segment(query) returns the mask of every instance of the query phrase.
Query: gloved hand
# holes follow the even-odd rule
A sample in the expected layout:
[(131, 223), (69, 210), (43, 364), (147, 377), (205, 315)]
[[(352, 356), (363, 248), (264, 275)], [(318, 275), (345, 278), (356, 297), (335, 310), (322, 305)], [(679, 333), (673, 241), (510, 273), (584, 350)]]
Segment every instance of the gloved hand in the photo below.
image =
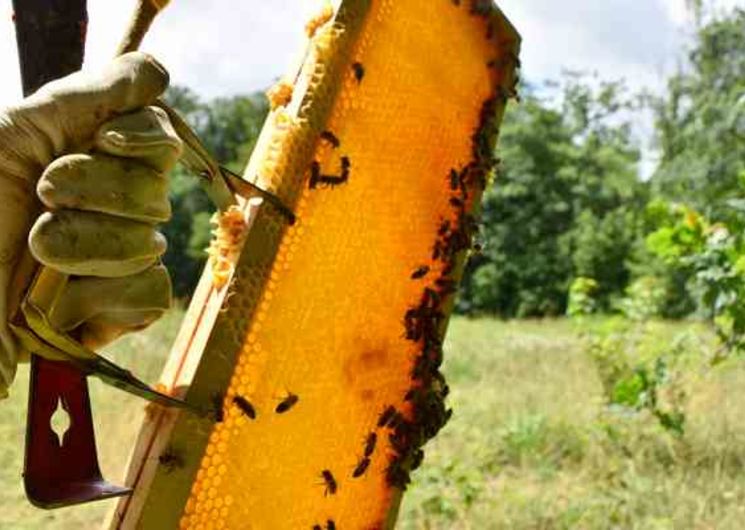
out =
[(170, 306), (171, 291), (168, 273), (158, 260), (167, 247), (164, 237), (156, 231), (156, 225), (170, 218), (166, 175), (181, 154), (182, 145), (163, 110), (150, 106), (168, 85), (168, 73), (150, 56), (136, 52), (117, 57), (104, 71), (95, 74), (77, 73), (44, 86), (17, 106), (0, 111), (0, 395), (5, 395), (14, 377), (17, 362), (25, 357), (7, 324), (15, 312), (32, 277), (27, 248), (39, 263), (72, 275), (51, 324), (63, 331), (78, 330), (84, 343), (96, 348), (130, 330), (141, 329), (159, 317)]

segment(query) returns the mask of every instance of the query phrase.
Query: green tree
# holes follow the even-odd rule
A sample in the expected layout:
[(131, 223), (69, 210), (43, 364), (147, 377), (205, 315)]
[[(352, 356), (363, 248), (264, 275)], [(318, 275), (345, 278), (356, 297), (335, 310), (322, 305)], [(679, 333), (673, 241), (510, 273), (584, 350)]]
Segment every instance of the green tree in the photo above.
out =
[(638, 149), (631, 134), (630, 113), (636, 108), (633, 101), (626, 98), (622, 83), (590, 80), (578, 74), (568, 74), (561, 85), (558, 107), (528, 93), (521, 104), (510, 109), (502, 129), (499, 151), (504, 163), (496, 184), (486, 192), (483, 213), (484, 252), (469, 263), (464, 291), (458, 307), (462, 311), (492, 312), (505, 316), (559, 315), (565, 313), (569, 286), (575, 277), (590, 277), (598, 282), (598, 302), (607, 310), (612, 294), (622, 292), (629, 278), (627, 259), (638, 233), (637, 211), (641, 211), (647, 196), (647, 187), (637, 177)]
[(657, 119), (657, 132), (661, 161), (653, 178), (654, 190), (668, 199), (689, 204), (711, 219), (724, 220), (743, 215), (731, 208), (731, 201), (742, 196), (745, 183), (745, 9), (737, 8), (723, 16), (704, 16), (702, 2), (696, 2), (700, 22), (687, 61), (678, 73), (669, 80), (667, 94), (653, 101)]

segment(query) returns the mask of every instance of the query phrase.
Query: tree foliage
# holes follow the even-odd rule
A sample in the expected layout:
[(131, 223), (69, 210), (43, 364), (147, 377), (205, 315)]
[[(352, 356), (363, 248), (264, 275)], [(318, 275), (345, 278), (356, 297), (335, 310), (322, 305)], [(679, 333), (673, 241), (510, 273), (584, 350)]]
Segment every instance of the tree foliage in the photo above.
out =
[(661, 161), (653, 180), (655, 191), (668, 199), (689, 204), (708, 217), (719, 221), (741, 214), (732, 210), (730, 200), (741, 197), (745, 183), (745, 9), (737, 8), (727, 16), (715, 18), (699, 28), (687, 62), (680, 72), (669, 80), (667, 95), (654, 101), (657, 119), (657, 131)]
[(637, 233), (637, 210), (646, 201), (647, 187), (637, 177), (639, 155), (625, 113), (632, 108), (621, 83), (599, 82), (594, 86), (583, 76), (572, 74), (567, 76), (561, 86), (558, 106), (528, 93), (520, 105), (510, 109), (502, 129), (499, 152), (504, 161), (496, 184), (486, 193), (483, 214), (484, 253), (471, 261), (465, 290), (458, 307), (464, 311), (490, 312), (506, 316), (562, 315), (566, 309), (569, 285), (576, 276), (597, 280), (600, 303), (607, 309), (612, 294), (621, 292), (630, 275), (626, 260)]

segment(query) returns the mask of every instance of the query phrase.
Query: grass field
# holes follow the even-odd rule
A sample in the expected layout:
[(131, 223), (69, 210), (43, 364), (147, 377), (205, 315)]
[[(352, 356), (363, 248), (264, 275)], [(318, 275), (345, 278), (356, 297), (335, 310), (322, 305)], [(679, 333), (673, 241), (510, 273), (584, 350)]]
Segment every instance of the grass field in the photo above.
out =
[[(452, 388), (450, 402), (456, 413), (439, 437), (428, 445), (426, 463), (418, 472), (402, 506), (400, 529), (628, 529), (739, 529), (745, 526), (745, 365), (735, 361), (711, 371), (697, 360), (711, 344), (702, 328), (691, 324), (653, 324), (653, 342), (664, 349), (683, 331), (693, 338), (692, 354), (676, 377), (685, 393), (686, 431), (682, 438), (666, 433), (650, 414), (617, 414), (606, 407), (596, 366), (584, 351), (582, 337), (576, 324), (565, 320), (508, 322), (455, 319), (450, 328), (445, 369)], [(37, 510), (27, 504), (22, 493), (21, 471), (27, 376), (22, 371), (11, 399), (0, 406), (0, 434), (4, 439), (0, 472), (0, 529), (95, 529), (108, 507), (106, 503), (51, 512)], [(120, 477), (144, 406), (141, 402), (95, 384), (93, 394), (104, 471), (113, 478)], [(154, 379), (178, 325), (179, 313), (174, 313), (146, 333), (126, 339), (110, 352), (116, 361), (131, 364), (136, 355), (138, 373)]]

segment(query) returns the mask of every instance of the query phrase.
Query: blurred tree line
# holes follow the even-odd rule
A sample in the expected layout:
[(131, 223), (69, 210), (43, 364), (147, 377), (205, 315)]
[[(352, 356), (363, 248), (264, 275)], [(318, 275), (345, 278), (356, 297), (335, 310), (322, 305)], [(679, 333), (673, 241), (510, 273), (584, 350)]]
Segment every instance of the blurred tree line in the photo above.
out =
[[(524, 86), (522, 103), (510, 106), (501, 130), (499, 152), (502, 163), (495, 184), (485, 193), (480, 253), (471, 255), (456, 310), (469, 314), (489, 313), (505, 317), (535, 317), (598, 311), (635, 315), (677, 317), (724, 303), (700, 285), (703, 263), (691, 264), (692, 249), (681, 226), (695, 222), (711, 231), (724, 227), (735, 248), (745, 247), (739, 240), (745, 220), (745, 60), (745, 10), (738, 8), (716, 16), (694, 1), (698, 24), (687, 58), (662, 95), (630, 96), (621, 81), (609, 82), (572, 72), (551, 86), (552, 97)], [(166, 99), (182, 112), (217, 158), (233, 170), (243, 170), (269, 108), (262, 93), (203, 101), (186, 88), (171, 88)], [(173, 220), (164, 228), (170, 244), (166, 258), (178, 296), (189, 296), (204, 263), (212, 208), (195, 180), (177, 169), (172, 179)], [(651, 179), (640, 179), (640, 149), (631, 129), (636, 118), (651, 109), (654, 114), (659, 161)], [(734, 249), (731, 267), (721, 276), (730, 278), (739, 255)]]

